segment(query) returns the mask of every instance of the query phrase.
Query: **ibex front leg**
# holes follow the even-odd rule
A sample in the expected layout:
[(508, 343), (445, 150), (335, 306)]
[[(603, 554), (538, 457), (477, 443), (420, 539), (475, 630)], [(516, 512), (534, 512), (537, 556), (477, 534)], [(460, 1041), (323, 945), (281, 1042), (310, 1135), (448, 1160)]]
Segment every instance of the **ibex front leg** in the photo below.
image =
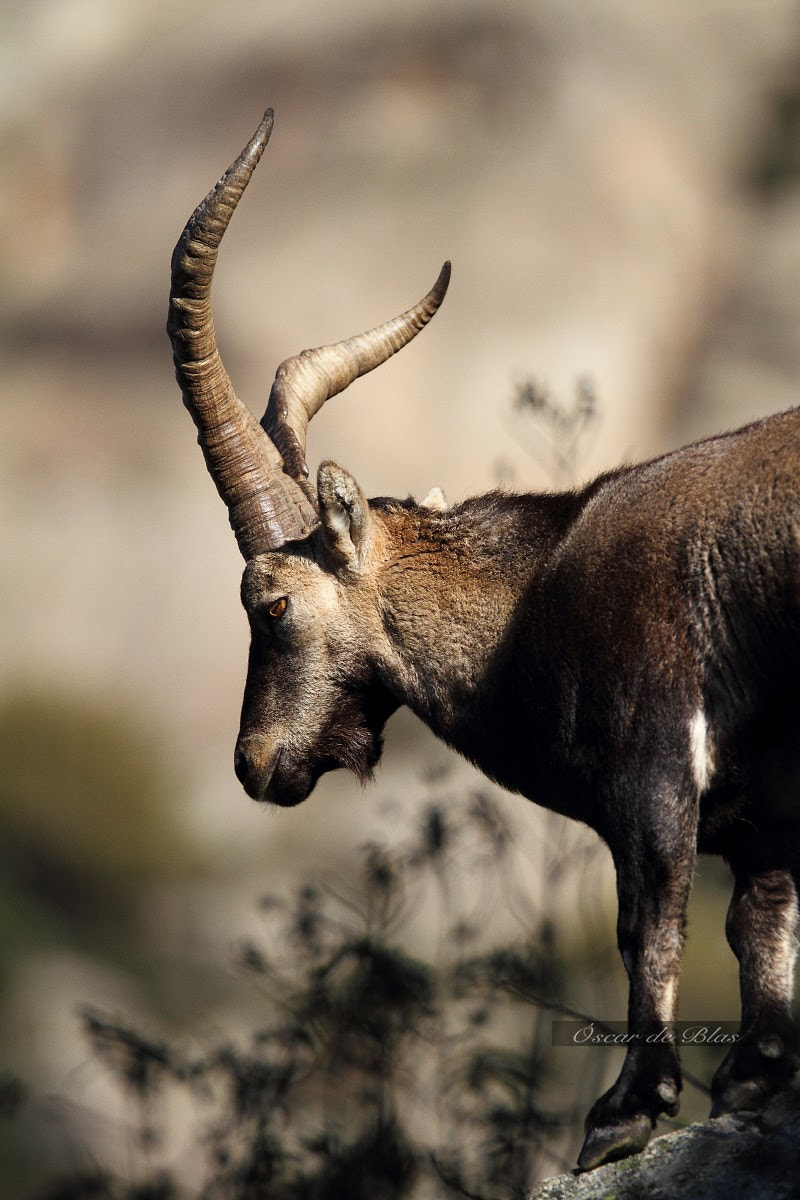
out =
[(659, 1113), (674, 1115), (678, 1110), (682, 1076), (675, 1042), (656, 1033), (675, 1020), (686, 911), (696, 856), (696, 798), (658, 792), (644, 810), (628, 803), (622, 806), (627, 822), (608, 838), (616, 866), (619, 909), (617, 932), (619, 948), (629, 977), (628, 1033), (632, 1037), (618, 1081), (593, 1106), (586, 1120), (586, 1137), (577, 1163), (583, 1171), (636, 1152), (647, 1144)]
[(735, 873), (735, 888), (727, 916), (726, 931), (730, 945), (739, 959), (742, 1015), (740, 1039), (717, 1070), (712, 1085), (712, 1115), (741, 1110), (760, 1110), (774, 1092), (785, 1086), (798, 1066), (798, 1035), (790, 1012), (800, 929), (796, 878), (787, 867), (756, 866), (757, 845), (752, 845), (745, 861), (740, 855), (730, 861)]

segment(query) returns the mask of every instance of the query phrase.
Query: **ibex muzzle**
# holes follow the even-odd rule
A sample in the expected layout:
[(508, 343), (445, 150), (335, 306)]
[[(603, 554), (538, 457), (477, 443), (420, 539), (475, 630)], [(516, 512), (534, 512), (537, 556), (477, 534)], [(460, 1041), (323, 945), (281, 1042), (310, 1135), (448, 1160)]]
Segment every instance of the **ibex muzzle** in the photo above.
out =
[(800, 777), (800, 411), (793, 410), (640, 465), (607, 473), (574, 493), (529, 495), (490, 493), (448, 508), (437, 488), (423, 502), (367, 499), (343, 467), (323, 462), (313, 487), (305, 463), (306, 424), (327, 399), (401, 348), (428, 322), (445, 296), (449, 264), (420, 304), (372, 332), (288, 359), (280, 367), (260, 426), (236, 397), (217, 350), (210, 304), (211, 280), (221, 237), (270, 135), (270, 112), (252, 140), (191, 218), (174, 252), (169, 324), (179, 384), (244, 557), (242, 598), (251, 626), (250, 660), (234, 767), (249, 796), (289, 807), (304, 800), (325, 771), (344, 766), (366, 780), (380, 757), (382, 726), (398, 705), (407, 704), (441, 737), (505, 787), (592, 826), (609, 845), (617, 869), (619, 947), (630, 978), (629, 1023), (632, 1038), (620, 1078), (590, 1111), (579, 1164), (586, 1169), (645, 1145), (660, 1113), (676, 1113), (681, 1079), (676, 1045), (652, 1033), (675, 1020), (686, 909), (697, 851), (723, 855), (736, 877), (726, 932), (741, 965), (742, 1035), (714, 1077), (714, 1111), (759, 1107), (791, 1077), (799, 1062), (791, 1001), (798, 936)]

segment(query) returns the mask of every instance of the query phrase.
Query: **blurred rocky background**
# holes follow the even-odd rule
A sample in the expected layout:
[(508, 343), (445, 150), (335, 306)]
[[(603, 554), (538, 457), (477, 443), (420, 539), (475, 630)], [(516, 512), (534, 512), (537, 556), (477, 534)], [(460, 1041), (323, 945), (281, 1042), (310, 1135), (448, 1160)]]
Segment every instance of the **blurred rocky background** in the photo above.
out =
[[(255, 998), (231, 964), (230, 945), (246, 932), (254, 898), (315, 871), (348, 873), (356, 848), (382, 828), (401, 829), (438, 788), (467, 791), (476, 779), (405, 714), (392, 719), (380, 782), (366, 794), (348, 777), (328, 776), (300, 811), (260, 812), (242, 795), (231, 770), (248, 639), (237, 596), (240, 558), (179, 399), (164, 330), (170, 252), (188, 214), (250, 135), (267, 104), (277, 111), (272, 144), (226, 239), (214, 290), (220, 343), (239, 392), (260, 415), (276, 364), (289, 353), (365, 329), (418, 299), (450, 256), (454, 282), (441, 313), (414, 346), (327, 407), (310, 428), (310, 461), (332, 456), (349, 466), (369, 494), (420, 494), (439, 484), (452, 501), (492, 485), (551, 486), (554, 466), (540, 432), (512, 402), (529, 380), (566, 399), (590, 378), (601, 415), (575, 462), (579, 477), (795, 403), (800, 362), (800, 10), (787, 0), (660, 4), (652, 0), (450, 0), (389, 6), (373, 0), (127, 3), (122, 0), (3, 0), (0, 51), (1, 254), (0, 555), (0, 1067), (25, 1082), (28, 1099), (16, 1123), (0, 1127), (0, 1171), (10, 1196), (31, 1196), (53, 1172), (98, 1162), (123, 1171), (129, 1150), (125, 1108), (79, 1034), (78, 1007), (88, 1001), (195, 1038), (245, 1021)], [(548, 909), (569, 952), (613, 955), (613, 887), (605, 856), (596, 858), (589, 938), (567, 873), (542, 856), (573, 837), (529, 805), (502, 799), (526, 857), (529, 889)], [(734, 963), (723, 941), (723, 872), (701, 863), (681, 1015), (736, 1016)], [(613, 964), (599, 1016), (623, 1017), (621, 968)], [(574, 1003), (598, 999), (576, 972)]]

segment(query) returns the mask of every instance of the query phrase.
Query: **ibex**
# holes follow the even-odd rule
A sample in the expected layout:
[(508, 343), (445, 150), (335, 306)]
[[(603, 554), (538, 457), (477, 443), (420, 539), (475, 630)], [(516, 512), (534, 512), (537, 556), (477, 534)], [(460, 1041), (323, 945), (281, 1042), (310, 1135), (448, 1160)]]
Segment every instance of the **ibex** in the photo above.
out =
[[(434, 315), (448, 289), (449, 263), (420, 303), (373, 331), (287, 359), (279, 367), (261, 424), (238, 399), (217, 350), (209, 293), (220, 241), (272, 131), (269, 111), (253, 138), (190, 218), (173, 256), (168, 329), (183, 397), (246, 563), (240, 592), (251, 628), (251, 647), (234, 767), (248, 796), (284, 807), (303, 802), (324, 772), (343, 766), (365, 781), (381, 756), (383, 724), (405, 703), (440, 737), (502, 786), (592, 827), (609, 846), (617, 872), (619, 949), (629, 977), (628, 1031), (639, 1034), (675, 1020), (687, 901), (698, 851), (724, 856), (736, 878), (725, 931), (741, 967), (741, 1036), (713, 1077), (713, 1113), (761, 1108), (798, 1067), (797, 1042), (790, 1009), (798, 934), (800, 739), (800, 408), (637, 465), (612, 470), (580, 489), (554, 494), (489, 493), (449, 507), (436, 489), (424, 500), (366, 499), (352, 475), (331, 461), (322, 462), (313, 486), (305, 461), (306, 424), (328, 399), (408, 343)], [(585, 1170), (645, 1146), (660, 1113), (676, 1114), (682, 1078), (675, 1044), (643, 1037), (631, 1039), (619, 1079), (589, 1112), (579, 1166)]]

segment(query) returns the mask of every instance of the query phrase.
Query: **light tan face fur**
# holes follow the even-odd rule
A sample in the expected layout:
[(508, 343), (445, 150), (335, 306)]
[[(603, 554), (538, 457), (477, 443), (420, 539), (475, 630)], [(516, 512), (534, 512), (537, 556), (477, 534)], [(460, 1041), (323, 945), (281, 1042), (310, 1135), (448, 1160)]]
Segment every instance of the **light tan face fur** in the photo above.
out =
[(380, 755), (382, 726), (397, 705), (381, 681), (380, 663), (385, 640), (375, 596), (376, 561), (380, 558), (381, 532), (353, 478), (332, 463), (320, 469), (321, 529), (295, 553), (277, 552), (256, 557), (245, 568), (241, 591), (251, 630), (251, 647), (235, 763), (237, 774), (250, 796), (289, 807), (306, 798), (322, 773), (340, 766), (353, 770), (362, 780), (368, 778)]

